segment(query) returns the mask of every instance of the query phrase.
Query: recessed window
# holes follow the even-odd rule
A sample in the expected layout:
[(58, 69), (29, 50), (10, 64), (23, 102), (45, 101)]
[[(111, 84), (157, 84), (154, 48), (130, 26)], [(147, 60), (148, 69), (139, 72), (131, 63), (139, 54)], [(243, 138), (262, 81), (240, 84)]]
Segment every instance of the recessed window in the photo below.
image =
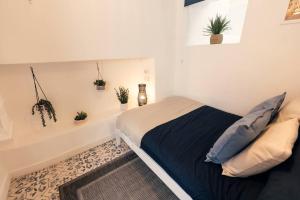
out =
[(209, 19), (214, 18), (218, 14), (226, 17), (231, 21), (230, 24), (231, 30), (224, 32), (224, 38), (223, 43), (227, 44), (234, 43), (239, 43), (241, 38), (244, 23), (247, 9), (248, 0), (206, 0), (188, 7), (187, 8), (188, 15), (187, 40), (187, 45), (191, 46), (194, 45), (205, 45), (210, 43), (210, 36), (205, 35), (203, 31), (205, 27), (209, 24)]

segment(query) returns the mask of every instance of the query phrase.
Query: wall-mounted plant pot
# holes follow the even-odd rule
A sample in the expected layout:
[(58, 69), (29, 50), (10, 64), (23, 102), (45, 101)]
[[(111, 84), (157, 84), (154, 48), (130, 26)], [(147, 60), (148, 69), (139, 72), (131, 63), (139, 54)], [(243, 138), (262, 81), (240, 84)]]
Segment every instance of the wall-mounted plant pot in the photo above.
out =
[(98, 86), (97, 84), (96, 89), (99, 90), (105, 90), (105, 86)]
[(128, 110), (128, 103), (124, 104), (120, 104), (120, 110), (123, 112)]
[(217, 34), (215, 35), (211, 35), (210, 40), (210, 44), (221, 44), (223, 41), (223, 35), (221, 34)]
[(87, 120), (86, 119), (84, 120), (74, 120), (74, 124), (76, 125), (80, 125), (84, 124)]

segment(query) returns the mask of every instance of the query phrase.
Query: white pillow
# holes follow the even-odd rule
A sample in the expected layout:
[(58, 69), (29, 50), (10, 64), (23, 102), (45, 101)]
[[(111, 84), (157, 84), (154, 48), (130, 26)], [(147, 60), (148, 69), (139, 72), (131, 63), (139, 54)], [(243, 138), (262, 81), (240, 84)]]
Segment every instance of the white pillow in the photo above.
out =
[(274, 123), (269, 126), (268, 129), (263, 132), (260, 137), (240, 153), (235, 156), (226, 162), (222, 164), (223, 172), (222, 174), (227, 176), (234, 177), (246, 177), (260, 173), (266, 171), (283, 162), (291, 156), (293, 147), (296, 140), (297, 140), (298, 134), (299, 123), (297, 118), (279, 123)]
[(282, 122), (290, 119), (297, 118), (299, 121), (300, 119), (300, 98), (298, 98), (291, 101), (284, 106), (280, 111), (278, 115), (277, 122)]

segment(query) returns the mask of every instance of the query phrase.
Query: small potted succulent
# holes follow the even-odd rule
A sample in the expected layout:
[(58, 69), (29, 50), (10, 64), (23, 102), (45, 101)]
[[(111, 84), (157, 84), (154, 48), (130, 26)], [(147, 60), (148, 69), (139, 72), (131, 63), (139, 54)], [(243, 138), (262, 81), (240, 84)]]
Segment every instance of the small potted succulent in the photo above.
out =
[(98, 76), (97, 80), (94, 81), (94, 85), (95, 85), (97, 90), (105, 90), (106, 81), (104, 81), (102, 75), (101, 75), (98, 63), (97, 61), (97, 66)]
[(126, 111), (128, 108), (129, 91), (128, 87), (127, 89), (121, 86), (120, 88), (119, 86), (118, 90), (116, 89), (115, 89), (117, 97), (121, 104), (120, 105), (121, 112), (122, 111)]
[(74, 119), (74, 123), (78, 125), (79, 125), (85, 122), (87, 117), (88, 116), (86, 112), (80, 111), (82, 112), (77, 112), (77, 114)]
[(210, 34), (210, 44), (221, 44), (223, 41), (223, 35), (222, 33), (228, 30), (230, 30), (230, 19), (229, 21), (226, 17), (222, 17), (221, 15), (216, 15), (216, 17), (209, 20), (210, 23), (207, 26), (204, 30), (204, 32), (209, 36)]

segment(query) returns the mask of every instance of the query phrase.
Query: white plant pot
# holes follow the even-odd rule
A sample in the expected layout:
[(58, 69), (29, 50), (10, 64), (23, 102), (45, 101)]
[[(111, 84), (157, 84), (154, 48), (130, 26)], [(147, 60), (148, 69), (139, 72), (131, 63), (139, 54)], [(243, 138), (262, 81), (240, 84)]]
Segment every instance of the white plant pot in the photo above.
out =
[(86, 122), (86, 118), (85, 120), (74, 120), (74, 124), (77, 125), (81, 125), (85, 123)]
[(97, 84), (96, 89), (99, 90), (105, 90), (105, 86), (98, 86)]
[(120, 110), (123, 112), (128, 110), (128, 103), (124, 104), (120, 104)]

